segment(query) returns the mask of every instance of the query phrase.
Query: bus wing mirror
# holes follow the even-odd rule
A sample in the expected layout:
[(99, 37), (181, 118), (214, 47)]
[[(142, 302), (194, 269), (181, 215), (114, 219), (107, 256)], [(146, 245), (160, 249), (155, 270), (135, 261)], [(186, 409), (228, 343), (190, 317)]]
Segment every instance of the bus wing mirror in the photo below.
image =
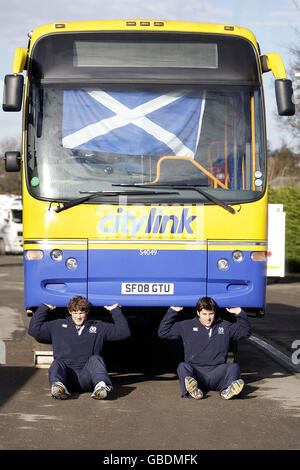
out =
[(27, 49), (21, 48), (16, 48), (14, 57), (13, 66), (13, 74), (18, 75), (16, 74), (22, 73), (26, 66), (27, 62)]
[(4, 80), (3, 103), (3, 110), (10, 112), (16, 112), (21, 110), (22, 106), (23, 95), (24, 77), (23, 75), (6, 75)]
[(262, 72), (264, 73), (269, 71), (271, 70), (272, 71), (275, 78), (280, 78), (285, 79), (286, 77), (286, 73), (284, 65), (280, 55), (277, 53), (272, 52), (274, 53), (268, 53), (260, 57), (261, 61)]
[(284, 79), (275, 79), (275, 88), (276, 98), (278, 113), (281, 116), (293, 116), (295, 113), (295, 105), (292, 100), (293, 92), (292, 81), (288, 79), (282, 80)]
[(292, 100), (293, 91), (292, 84), (291, 80), (286, 79), (286, 73), (284, 65), (282, 60), (279, 54), (271, 52), (261, 56), (261, 60), (262, 72), (264, 73), (272, 70), (273, 74), (275, 78), (275, 89), (277, 105), (278, 113), (281, 116), (291, 116), (295, 114), (295, 105)]
[(16, 172), (20, 171), (21, 165), (21, 157), (20, 152), (14, 151), (8, 151), (10, 152), (5, 152), (4, 161), (5, 159), (5, 170), (8, 172)]

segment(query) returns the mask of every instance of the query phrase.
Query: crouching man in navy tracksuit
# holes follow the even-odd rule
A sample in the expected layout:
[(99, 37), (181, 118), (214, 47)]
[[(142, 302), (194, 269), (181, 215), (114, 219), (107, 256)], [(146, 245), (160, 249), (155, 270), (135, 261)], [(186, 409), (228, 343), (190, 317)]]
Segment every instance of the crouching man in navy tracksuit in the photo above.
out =
[(64, 319), (57, 319), (46, 321), (47, 314), (56, 307), (45, 304), (40, 305), (32, 318), (29, 326), (28, 333), (39, 341), (52, 343), (54, 359), (49, 369), (49, 378), (51, 394), (54, 398), (65, 399), (70, 396), (70, 391), (84, 392), (93, 390), (92, 397), (96, 399), (104, 399), (112, 388), (112, 384), (107, 372), (101, 353), (104, 341), (115, 341), (125, 339), (131, 335), (127, 321), (118, 305), (104, 307), (111, 312), (114, 324), (109, 323), (98, 320), (87, 320), (90, 305), (87, 299), (81, 296), (75, 296), (69, 301), (68, 310), (71, 316)]
[(230, 339), (237, 340), (251, 336), (251, 328), (246, 313), (238, 307), (226, 309), (233, 315), (233, 322), (219, 318), (215, 318), (216, 304), (211, 297), (202, 297), (197, 304), (197, 316), (193, 319), (176, 322), (176, 315), (183, 307), (170, 307), (161, 322), (158, 332), (159, 338), (174, 339), (182, 338), (184, 350), (184, 361), (179, 364), (177, 371), (183, 397), (199, 399), (203, 397), (202, 389), (219, 391), (222, 398), (229, 399), (240, 393), (245, 383), (241, 378), (239, 365), (235, 363), (226, 363)]

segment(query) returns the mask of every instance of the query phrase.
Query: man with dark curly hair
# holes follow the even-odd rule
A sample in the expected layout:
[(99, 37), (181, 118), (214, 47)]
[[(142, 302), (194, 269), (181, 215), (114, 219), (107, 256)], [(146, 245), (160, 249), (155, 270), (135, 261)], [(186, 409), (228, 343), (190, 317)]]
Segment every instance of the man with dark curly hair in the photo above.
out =
[(88, 319), (90, 305), (87, 299), (81, 296), (74, 296), (69, 302), (67, 307), (70, 314), (68, 318), (48, 320), (46, 316), (57, 307), (46, 304), (41, 304), (33, 316), (29, 326), (28, 333), (39, 341), (52, 343), (54, 359), (49, 369), (49, 378), (51, 394), (55, 399), (68, 399), (71, 391), (85, 392), (93, 390), (92, 398), (99, 399), (104, 399), (113, 387), (101, 354), (104, 342), (122, 340), (128, 338), (130, 334), (128, 323), (118, 304), (104, 307), (111, 313), (114, 324), (98, 320)]

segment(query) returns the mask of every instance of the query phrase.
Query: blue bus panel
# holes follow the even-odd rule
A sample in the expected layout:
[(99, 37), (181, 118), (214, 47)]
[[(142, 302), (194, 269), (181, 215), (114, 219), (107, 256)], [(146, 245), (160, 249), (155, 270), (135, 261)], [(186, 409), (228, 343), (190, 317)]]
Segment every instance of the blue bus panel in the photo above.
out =
[[(261, 279), (266, 279), (266, 263), (251, 260), (250, 252), (244, 252), (244, 258), (240, 263), (232, 260), (232, 251), (212, 250), (175, 250), (103, 249), (77, 250), (63, 250), (63, 257), (61, 261), (51, 260), (50, 251), (45, 250), (42, 260), (26, 260), (26, 250), (24, 256), (25, 284), (25, 308), (35, 307), (44, 302), (57, 306), (65, 306), (73, 295), (85, 295), (94, 306), (110, 305), (116, 302), (124, 306), (195, 306), (199, 297), (207, 295), (214, 298), (220, 307), (236, 306), (265, 308), (265, 286)], [(221, 271), (216, 264), (221, 257), (228, 259), (229, 265), (227, 270)], [(78, 264), (76, 269), (71, 270), (66, 267), (67, 258), (76, 258)]]

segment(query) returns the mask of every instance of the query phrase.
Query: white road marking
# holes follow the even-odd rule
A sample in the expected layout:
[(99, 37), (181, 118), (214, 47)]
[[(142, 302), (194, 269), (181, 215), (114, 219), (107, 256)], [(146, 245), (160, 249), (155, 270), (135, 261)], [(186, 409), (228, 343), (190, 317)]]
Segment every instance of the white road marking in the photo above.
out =
[(268, 352), (272, 356), (273, 356), (278, 359), (279, 363), (280, 362), (294, 371), (298, 373), (300, 372), (300, 366), (292, 363), (291, 358), (280, 351), (262, 339), (255, 336), (251, 335), (248, 339), (256, 345), (262, 349)]

